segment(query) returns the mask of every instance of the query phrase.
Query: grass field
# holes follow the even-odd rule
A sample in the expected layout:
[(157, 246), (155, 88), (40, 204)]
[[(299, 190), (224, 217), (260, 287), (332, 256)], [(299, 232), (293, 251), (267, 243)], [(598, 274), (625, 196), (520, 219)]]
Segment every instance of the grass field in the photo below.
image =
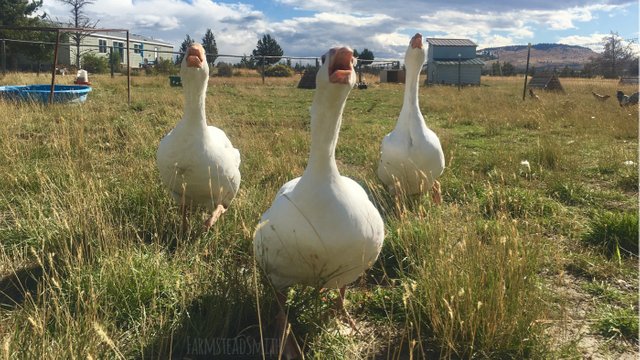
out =
[[(483, 78), (483, 86), (458, 90), (454, 87), (420, 87), (420, 104), (427, 123), (440, 136), (448, 166), (441, 178), (444, 205), (435, 207), (427, 196), (394, 204), (375, 176), (380, 141), (393, 128), (402, 103), (403, 85), (371, 82), (368, 90), (353, 90), (347, 102), (336, 156), (340, 172), (363, 184), (384, 216), (387, 236), (379, 262), (349, 289), (346, 305), (361, 330), (355, 333), (331, 313), (333, 293), (298, 287), (289, 293), (293, 329), (308, 358), (328, 359), (487, 358), (498, 359), (637, 358), (638, 334), (638, 108), (620, 108), (614, 98), (599, 103), (590, 92), (614, 94), (618, 87), (615, 81), (562, 79), (566, 94), (539, 93), (540, 101), (522, 100), (522, 79)], [(132, 105), (126, 104), (126, 79), (92, 75), (93, 91), (83, 106), (40, 106), (0, 102), (0, 358), (189, 358), (238, 358), (242, 354), (260, 359), (261, 342), (269, 353), (276, 306), (270, 286), (255, 265), (251, 244), (254, 228), (281, 185), (303, 173), (309, 150), (309, 109), (313, 91), (296, 89), (297, 78), (261, 80), (257, 77), (211, 78), (207, 100), (209, 122), (223, 129), (241, 153), (242, 187), (232, 206), (211, 231), (203, 232), (204, 211), (192, 211), (188, 231), (181, 232), (179, 211), (159, 182), (154, 156), (159, 141), (182, 116), (182, 93), (164, 77), (132, 77)], [(0, 84), (48, 83), (47, 76), (6, 74)]]

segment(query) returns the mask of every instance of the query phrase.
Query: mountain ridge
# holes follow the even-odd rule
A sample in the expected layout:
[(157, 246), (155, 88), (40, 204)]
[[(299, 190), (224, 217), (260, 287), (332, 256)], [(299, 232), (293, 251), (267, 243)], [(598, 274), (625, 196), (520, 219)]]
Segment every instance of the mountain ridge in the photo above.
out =
[[(569, 45), (558, 43), (540, 43), (531, 46), (531, 54), (530, 65), (539, 68), (555, 68), (560, 69), (566, 66), (575, 69), (580, 69), (593, 58), (599, 56), (599, 54), (588, 48), (576, 45)], [(485, 67), (491, 67), (492, 64), (497, 61), (510, 63), (518, 68), (523, 68), (526, 66), (527, 52), (528, 45), (510, 45), (506, 46), (484, 48), (477, 51), (479, 58), (485, 61)]]

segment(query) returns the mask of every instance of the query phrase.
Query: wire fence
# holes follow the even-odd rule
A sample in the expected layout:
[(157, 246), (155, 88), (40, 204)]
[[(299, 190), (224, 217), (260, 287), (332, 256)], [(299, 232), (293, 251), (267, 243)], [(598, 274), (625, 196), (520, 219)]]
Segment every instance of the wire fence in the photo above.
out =
[[(263, 64), (266, 60), (277, 59), (277, 63), (284, 63), (298, 69), (313, 67), (318, 67), (321, 60), (320, 56), (311, 57), (307, 56), (273, 55), (261, 55), (257, 56), (242, 54), (244, 55), (217, 53), (213, 54), (207, 53), (207, 57), (215, 57), (215, 61), (212, 65), (216, 65), (220, 63), (228, 63), (232, 65), (238, 65), (242, 59), (257, 61), (261, 59)], [(81, 43), (79, 47), (81, 56), (88, 54), (108, 54), (113, 51), (117, 51), (124, 55), (126, 53), (152, 52), (159, 57), (156, 59), (167, 59), (174, 61), (177, 56), (184, 55), (184, 52), (159, 49), (145, 50), (135, 47), (97, 45)], [(4, 38), (0, 38), (0, 61), (3, 73), (7, 71), (7, 63), (6, 44), (10, 43), (21, 44), (55, 46), (56, 42)], [(372, 70), (390, 68), (396, 69), (400, 68), (400, 59), (375, 59), (373, 60), (365, 60), (366, 66)], [(36, 64), (28, 59), (24, 59), (23, 63), (13, 70), (23, 70), (32, 69)], [(71, 52), (76, 52), (77, 43), (72, 42), (59, 42), (58, 47), (68, 47)], [(143, 68), (144, 62), (132, 63), (132, 68)], [(60, 63), (55, 65), (72, 66), (75, 64), (70, 64)], [(100, 38), (100, 35), (90, 35), (86, 36)], [(45, 68), (49, 68), (47, 64), (39, 64)], [(133, 39), (131, 42), (138, 43), (140, 40)], [(162, 54), (170, 56), (163, 58)], [(124, 62), (123, 55), (120, 60)], [(104, 51), (108, 49), (108, 53)]]
[[(129, 47), (120, 42), (121, 46), (110, 46), (81, 43), (80, 48), (81, 55), (94, 54), (106, 57), (116, 51), (129, 57), (142, 51), (153, 53), (155, 57), (151, 63), (139, 62), (128, 64), (131, 70), (152, 68), (157, 65), (159, 59), (166, 60), (175, 70), (177, 66), (175, 62), (176, 57), (184, 54), (183, 52), (163, 49), (144, 49), (134, 46), (141, 42), (150, 41), (134, 38), (129, 41)], [(570, 61), (538, 55), (527, 74), (531, 83), (537, 77), (544, 76), (546, 81), (550, 81), (549, 74), (553, 74), (559, 83), (571, 84), (572, 79), (582, 76), (581, 69), (585, 64), (578, 61)], [(220, 67), (228, 65), (232, 67), (240, 67), (244, 60), (260, 61), (264, 64), (266, 60), (273, 60), (277, 63), (284, 63), (300, 73), (309, 68), (317, 68), (321, 62), (321, 56), (291, 56), (287, 55), (277, 56), (256, 56), (218, 53), (205, 55), (215, 57), (215, 61), (210, 66)], [(521, 77), (525, 74), (523, 67), (518, 61), (525, 63), (526, 59), (516, 59), (507, 73), (503, 73), (507, 60), (498, 58), (486, 59), (481, 71), (482, 76), (489, 76), (498, 78)], [(359, 83), (362, 82), (362, 72), (377, 75), (384, 70), (402, 70), (401, 59), (375, 59), (360, 63), (357, 69), (360, 74)], [(48, 47), (55, 48), (56, 42), (6, 38), (0, 38), (0, 61), (3, 73), (7, 73), (7, 44), (38, 45)], [(74, 66), (70, 63), (62, 63), (35, 61), (29, 58), (28, 52), (24, 52), (21, 59), (21, 65), (12, 69), (23, 71), (51, 71), (53, 66), (61, 68)], [(629, 69), (621, 75), (620, 85), (638, 85), (638, 69)], [(599, 85), (610, 84), (612, 80), (591, 76), (586, 79), (596, 90)], [(76, 51), (77, 44), (71, 41), (57, 42), (58, 48), (66, 48), (71, 52)], [(404, 76), (387, 76), (386, 74), (378, 79), (382, 82), (403, 82)], [(458, 78), (449, 85), (461, 85), (460, 68), (457, 72)], [(257, 70), (262, 76), (262, 82), (265, 82), (264, 67), (257, 66)], [(100, 38), (100, 35), (88, 34), (87, 36)], [(124, 55), (120, 60), (126, 65), (130, 61), (124, 62)], [(480, 72), (477, 84), (480, 84)], [(463, 69), (462, 76), (466, 76)], [(68, 55), (69, 62), (72, 56)], [(427, 63), (424, 67), (426, 73)], [(111, 72), (113, 77), (113, 68)]]

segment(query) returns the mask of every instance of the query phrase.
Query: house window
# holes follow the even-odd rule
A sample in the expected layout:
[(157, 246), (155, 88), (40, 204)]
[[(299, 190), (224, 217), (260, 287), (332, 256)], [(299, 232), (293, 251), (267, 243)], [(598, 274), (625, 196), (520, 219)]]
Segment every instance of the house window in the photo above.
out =
[(98, 45), (99, 53), (107, 53), (107, 40), (101, 39), (98, 40)]
[(134, 53), (137, 54), (142, 54), (143, 45), (141, 43), (139, 44), (134, 44)]
[(122, 42), (114, 41), (113, 44), (114, 49), (117, 50), (120, 56), (121, 63), (124, 63), (124, 43)]
[(154, 60), (158, 60), (158, 48), (156, 47), (154, 47)]

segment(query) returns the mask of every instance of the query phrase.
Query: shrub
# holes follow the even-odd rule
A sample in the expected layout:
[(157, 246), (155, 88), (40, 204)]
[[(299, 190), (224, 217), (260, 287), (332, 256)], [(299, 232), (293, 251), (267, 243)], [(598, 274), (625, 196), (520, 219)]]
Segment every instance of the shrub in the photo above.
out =
[(109, 71), (109, 67), (108, 58), (100, 56), (90, 53), (83, 55), (82, 60), (83, 68), (90, 73), (105, 73)]
[(122, 60), (119, 51), (114, 51), (110, 54), (108, 64), (113, 67), (114, 71), (117, 72), (121, 72), (122, 68)]
[(233, 67), (229, 64), (222, 62), (221, 62), (217, 64), (217, 72), (218, 76), (227, 77), (232, 77), (233, 75)]
[(278, 65), (271, 66), (265, 69), (264, 71), (264, 75), (268, 77), (289, 77), (293, 76), (293, 70), (289, 67), (283, 64), (276, 64)]
[(178, 73), (178, 69), (173, 62), (169, 59), (158, 59), (155, 66), (155, 70), (158, 74), (173, 75), (177, 74)]

